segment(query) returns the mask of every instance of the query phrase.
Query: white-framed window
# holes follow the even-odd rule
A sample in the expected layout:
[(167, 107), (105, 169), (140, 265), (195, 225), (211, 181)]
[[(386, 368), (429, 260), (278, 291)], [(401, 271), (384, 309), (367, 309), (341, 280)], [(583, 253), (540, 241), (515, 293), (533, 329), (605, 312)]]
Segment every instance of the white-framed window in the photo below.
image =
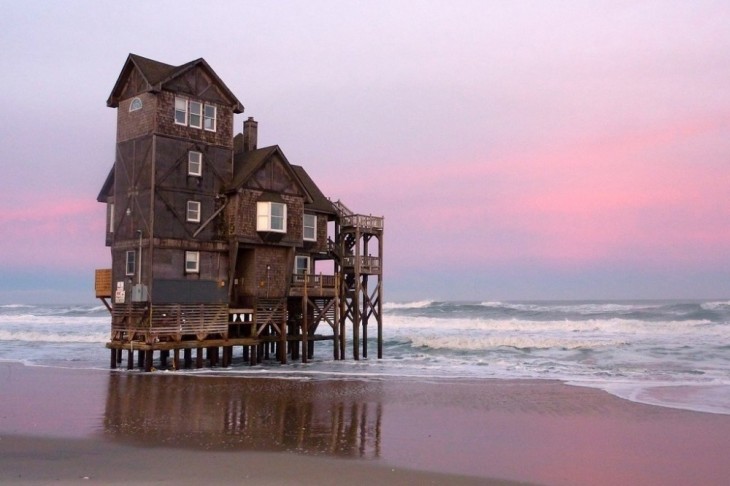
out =
[(131, 103), (129, 109), (130, 112), (139, 110), (142, 108), (143, 104), (140, 98), (134, 98)]
[(257, 202), (257, 231), (267, 231), (285, 233), (286, 231), (287, 219), (287, 208), (284, 203), (270, 202)]
[(182, 125), (187, 125), (188, 121), (188, 99), (180, 97), (175, 97), (175, 124)]
[(109, 210), (108, 219), (108, 232), (110, 233), (114, 233), (114, 216), (115, 206), (113, 202), (108, 205)]
[(191, 222), (200, 222), (201, 216), (201, 203), (198, 201), (192, 201), (187, 201), (186, 221)]
[(188, 101), (189, 115), (189, 126), (195, 128), (202, 128), (202, 103), (195, 101)]
[(127, 276), (131, 276), (135, 275), (136, 259), (136, 255), (135, 251), (126, 251), (126, 258), (125, 273)]
[(216, 122), (217, 108), (213, 105), (205, 104), (204, 109), (204, 130), (216, 132)]
[(310, 257), (306, 256), (300, 256), (298, 254), (295, 258), (295, 264), (294, 273), (298, 275), (302, 275), (306, 273), (310, 275)]
[(309, 241), (317, 241), (317, 216), (313, 214), (309, 214), (305, 213), (303, 216), (303, 239)]
[(188, 175), (195, 176), (202, 176), (202, 153), (195, 151), (188, 151)]
[(185, 273), (199, 273), (199, 269), (200, 255), (198, 251), (185, 251)]

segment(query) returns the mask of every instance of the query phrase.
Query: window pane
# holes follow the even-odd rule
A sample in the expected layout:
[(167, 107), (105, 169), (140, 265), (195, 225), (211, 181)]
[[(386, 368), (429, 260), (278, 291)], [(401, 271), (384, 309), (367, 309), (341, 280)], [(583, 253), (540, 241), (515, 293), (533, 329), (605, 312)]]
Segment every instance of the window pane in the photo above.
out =
[(135, 257), (136, 255), (134, 251), (127, 251), (126, 254), (126, 275), (134, 275), (135, 273)]
[(217, 109), (215, 106), (206, 104), (204, 110), (205, 108), (204, 115), (204, 129), (210, 131), (216, 131), (216, 115)]
[(200, 222), (200, 202), (194, 201), (188, 201), (187, 206), (187, 221), (192, 222)]
[(190, 151), (189, 153), (188, 170), (188, 174), (191, 175), (198, 176), (202, 175), (202, 155), (200, 152)]
[(312, 241), (316, 240), (316, 216), (311, 214), (304, 214), (303, 223), (303, 239)]
[(296, 259), (295, 269), (295, 273), (300, 274), (309, 273), (309, 257), (297, 256)]
[(284, 216), (285, 206), (280, 203), (271, 203), (271, 224), (270, 229), (277, 231), (284, 231), (284, 224), (285, 220)]
[(189, 273), (199, 273), (199, 252), (191, 251), (185, 251), (185, 271)]
[(175, 124), (187, 125), (187, 99), (175, 97)]
[(200, 102), (190, 101), (189, 104), (190, 113), (189, 116), (189, 124), (191, 127), (200, 128), (202, 127), (202, 105)]

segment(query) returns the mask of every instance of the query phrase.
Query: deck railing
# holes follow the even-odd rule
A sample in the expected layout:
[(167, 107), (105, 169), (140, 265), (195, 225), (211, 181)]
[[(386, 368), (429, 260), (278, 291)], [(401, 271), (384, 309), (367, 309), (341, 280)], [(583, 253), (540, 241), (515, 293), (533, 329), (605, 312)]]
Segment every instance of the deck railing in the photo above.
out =
[(384, 218), (370, 215), (364, 215), (354, 214), (341, 217), (341, 225), (344, 227), (355, 227), (363, 229), (382, 230), (384, 225)]
[[(369, 256), (359, 256), (359, 268), (361, 272), (370, 273), (378, 273), (381, 269), (381, 260), (379, 257)], [(346, 268), (355, 268), (358, 261), (358, 257), (352, 255), (348, 256), (345, 256), (342, 261), (342, 266)]]
[(292, 277), (292, 287), (299, 288), (307, 287), (307, 289), (331, 289), (335, 287), (336, 283), (336, 277), (333, 275), (311, 274), (294, 274)]
[(193, 335), (201, 339), (210, 334), (226, 334), (228, 324), (228, 306), (224, 304), (159, 304), (136, 303), (128, 305), (120, 305), (113, 307), (112, 332), (127, 332), (127, 339), (133, 339), (136, 334), (142, 334), (147, 339), (165, 337), (172, 337), (177, 341), (183, 336)]

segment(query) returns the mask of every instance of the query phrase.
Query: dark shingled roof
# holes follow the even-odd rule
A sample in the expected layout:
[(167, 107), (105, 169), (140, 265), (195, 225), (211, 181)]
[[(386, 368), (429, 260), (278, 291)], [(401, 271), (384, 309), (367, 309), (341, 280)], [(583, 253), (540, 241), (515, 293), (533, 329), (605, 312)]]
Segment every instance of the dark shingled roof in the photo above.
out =
[(114, 164), (112, 167), (97, 197), (97, 202), (106, 202), (109, 196), (113, 195), (114, 177), (115, 172), (114, 169)]
[(163, 84), (181, 75), (190, 69), (198, 65), (202, 66), (210, 75), (232, 101), (234, 109), (234, 113), (242, 113), (244, 109), (241, 103), (203, 58), (196, 59), (180, 66), (174, 66), (150, 59), (134, 54), (130, 53), (107, 101), (107, 106), (112, 107), (117, 107), (119, 101), (118, 97), (131, 70), (136, 67), (148, 84), (147, 91), (160, 91)]
[(272, 146), (236, 154), (234, 158), (233, 178), (228, 190), (232, 191), (236, 190), (243, 185), (262, 164), (266, 160), (278, 150), (280, 151), (278, 145)]
[(129, 58), (139, 69), (141, 73), (150, 85), (153, 86), (160, 82), (169, 76), (177, 67), (170, 65), (130, 53)]
[(236, 154), (234, 158), (234, 165), (233, 180), (228, 190), (234, 191), (241, 187), (273, 154), (278, 153), (285, 162), (291, 169), (293, 174), (309, 197), (309, 200), (305, 202), (305, 208), (312, 211), (333, 215), (336, 213), (332, 204), (324, 195), (311, 178), (302, 167), (290, 164), (286, 158), (278, 145), (272, 146)]
[(336, 212), (331, 202), (322, 192), (314, 182), (304, 168), (300, 166), (292, 165), (292, 168), (312, 198), (312, 202), (305, 205), (305, 208), (315, 211), (334, 215)]

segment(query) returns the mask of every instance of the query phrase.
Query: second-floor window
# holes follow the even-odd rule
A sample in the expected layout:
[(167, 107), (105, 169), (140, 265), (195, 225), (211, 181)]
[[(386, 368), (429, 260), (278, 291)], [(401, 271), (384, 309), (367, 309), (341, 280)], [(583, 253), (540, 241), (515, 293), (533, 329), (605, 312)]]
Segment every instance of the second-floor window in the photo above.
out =
[(202, 176), (202, 153), (195, 151), (188, 151), (188, 175), (195, 176)]
[(282, 203), (272, 202), (257, 202), (257, 231), (266, 231), (286, 233), (287, 217), (286, 205)]
[(317, 241), (317, 229), (316, 227), (317, 219), (316, 215), (304, 213), (303, 218), (303, 239), (309, 241)]
[(125, 275), (130, 276), (135, 275), (136, 259), (136, 255), (135, 251), (126, 251), (126, 262)]
[(215, 105), (204, 103), (178, 96), (175, 96), (175, 107), (174, 122), (178, 125), (189, 126), (193, 128), (204, 129), (207, 131), (215, 132), (217, 127), (217, 108)]
[(186, 220), (189, 222), (200, 222), (201, 207), (201, 203), (198, 201), (187, 201), (187, 213)]

